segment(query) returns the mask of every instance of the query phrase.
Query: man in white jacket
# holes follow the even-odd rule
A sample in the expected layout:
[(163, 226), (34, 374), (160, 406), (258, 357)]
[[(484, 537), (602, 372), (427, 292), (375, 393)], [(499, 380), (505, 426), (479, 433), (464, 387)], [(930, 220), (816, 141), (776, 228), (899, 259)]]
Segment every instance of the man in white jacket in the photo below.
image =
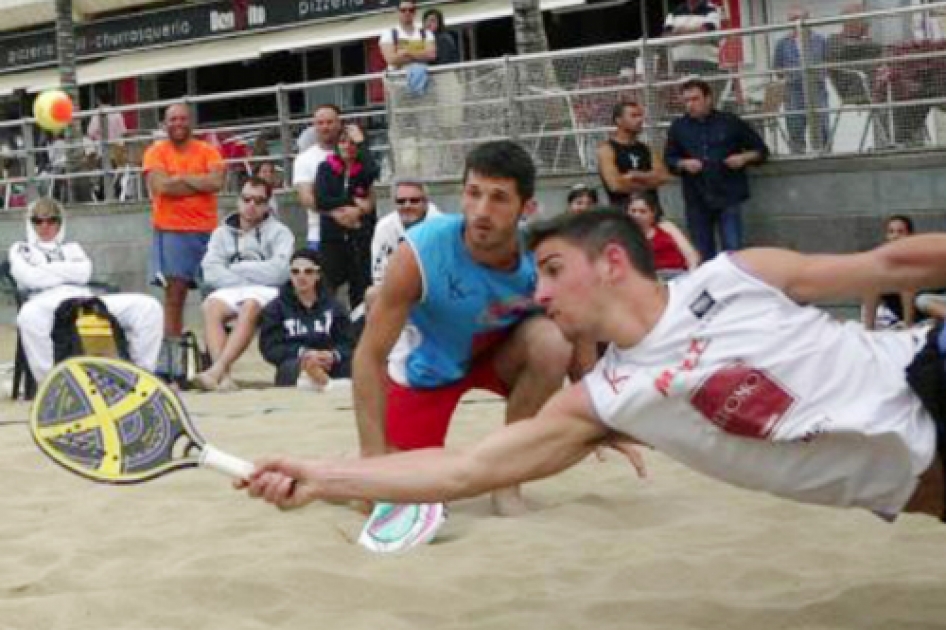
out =
[[(288, 279), (290, 258), (294, 249), (293, 233), (269, 212), (270, 186), (266, 181), (254, 176), (248, 179), (242, 189), (238, 203), (239, 211), (227, 217), (213, 233), (201, 264), (205, 284), (214, 289), (203, 303), (204, 322), (207, 348), (213, 362), (210, 368), (196, 375), (193, 385), (207, 391), (232, 390), (238, 388), (230, 375), (230, 367), (242, 354), (255, 336), (258, 319), (263, 308), (278, 295), (279, 289)], [(225, 327), (234, 322), (229, 334)]]
[[(11, 273), (19, 289), (30, 295), (18, 314), (17, 323), (30, 369), (37, 382), (41, 382), (53, 366), (54, 350), (51, 335), (56, 310), (63, 301), (71, 298), (92, 296), (88, 286), (92, 273), (92, 262), (78, 242), (66, 241), (65, 215), (59, 203), (52, 198), (42, 198), (33, 204), (27, 214), (26, 241), (14, 242), (9, 251)], [(121, 325), (127, 337), (132, 361), (146, 370), (153, 371), (156, 367), (163, 327), (163, 308), (157, 300), (147, 295), (125, 293), (101, 296), (109, 311)]]

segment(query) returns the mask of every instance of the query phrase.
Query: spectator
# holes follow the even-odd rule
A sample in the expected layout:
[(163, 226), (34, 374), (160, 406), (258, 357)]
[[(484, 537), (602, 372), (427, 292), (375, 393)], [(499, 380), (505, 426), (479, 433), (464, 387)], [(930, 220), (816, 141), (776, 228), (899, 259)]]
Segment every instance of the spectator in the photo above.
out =
[[(877, 63), (864, 63), (873, 60), (879, 60), (882, 56), (882, 46), (870, 39), (870, 23), (865, 19), (850, 17), (843, 23), (840, 32), (829, 36), (827, 40), (827, 59), (831, 67), (828, 74), (843, 103), (863, 104), (871, 101), (870, 85)], [(849, 16), (861, 13), (865, 10), (863, 4), (851, 4), (842, 8), (842, 14)]]
[[(393, 186), (395, 211), (388, 214), (378, 221), (374, 231), (371, 247), (372, 257), (372, 286), (369, 292), (374, 293), (384, 276), (390, 257), (404, 239), (407, 229), (431, 217), (440, 216), (440, 212), (429, 199), (427, 189), (423, 182), (407, 179), (401, 179)], [(366, 302), (371, 300), (366, 297)]]
[(686, 110), (685, 115), (674, 120), (669, 130), (665, 154), (666, 163), (670, 170), (681, 177), (688, 229), (704, 262), (711, 260), (718, 251), (715, 232), (719, 232), (722, 249), (738, 250), (742, 245), (741, 206), (750, 197), (745, 167), (761, 163), (768, 157), (768, 149), (754, 129), (736, 115), (716, 110), (713, 106), (711, 89), (708, 83), (699, 79), (692, 79), (683, 84), (683, 97)]
[[(320, 244), (320, 218), (316, 208), (315, 187), (316, 175), (320, 166), (335, 149), (342, 129), (341, 113), (338, 107), (329, 102), (316, 107), (313, 115), (316, 143), (297, 157), (294, 163), (292, 184), (298, 194), (301, 205), (306, 209), (308, 218), (307, 247), (318, 251)], [(349, 138), (357, 144), (364, 145), (364, 135), (356, 125), (350, 125), (347, 129)], [(363, 152), (366, 158), (370, 155), (362, 145)]]
[(413, 0), (403, 0), (398, 3), (398, 25), (382, 33), (379, 42), (382, 54), (390, 70), (400, 70), (412, 65), (423, 67), (437, 59), (436, 41), (433, 33), (415, 26), (416, 4)]
[[(663, 32), (665, 36), (694, 34), (720, 30), (721, 20), (719, 9), (707, 0), (683, 0), (667, 15)], [(676, 75), (685, 76), (690, 75), (707, 76), (716, 74), (719, 69), (719, 57), (718, 46), (715, 41), (705, 39), (674, 45), (670, 52), (673, 63), (673, 71)]]
[(371, 241), (376, 221), (374, 183), (378, 173), (373, 164), (364, 154), (363, 147), (353, 142), (347, 130), (340, 133), (336, 150), (320, 165), (316, 176), (315, 193), (317, 208), (321, 218), (321, 224), (324, 277), (331, 290), (336, 290), (343, 284), (348, 284), (349, 306), (353, 310), (363, 302), (365, 293), (371, 282)]
[[(103, 116), (95, 114), (90, 118), (85, 135), (97, 145), (103, 142), (107, 143), (106, 151), (109, 157), (110, 168), (116, 168), (126, 162), (124, 138), (128, 132), (123, 113), (115, 111), (111, 111), (103, 115), (106, 122), (104, 131), (101, 123)], [(97, 93), (97, 107), (102, 108), (111, 107), (112, 103), (107, 91), (103, 90)], [(103, 135), (103, 131), (107, 132), (107, 136)], [(98, 145), (95, 150), (98, 154)]]
[[(61, 205), (47, 196), (33, 203), (27, 213), (26, 240), (14, 243), (9, 250), (11, 273), (19, 289), (29, 292), (29, 298), (17, 314), (17, 323), (30, 369), (37, 382), (41, 382), (54, 365), (54, 350), (51, 335), (56, 310), (66, 299), (92, 296), (88, 285), (92, 275), (92, 263), (79, 242), (66, 240), (65, 214)], [(131, 360), (145, 370), (153, 371), (156, 367), (161, 344), (162, 308), (158, 301), (145, 294), (123, 294), (102, 295), (102, 300), (112, 315), (120, 324), (127, 337)]]
[[(288, 279), (289, 261), (292, 254), (294, 238), (290, 230), (269, 213), (268, 206), (271, 189), (265, 181), (252, 176), (244, 183), (238, 203), (239, 211), (227, 217), (222, 225), (214, 230), (202, 267), (206, 285), (213, 290), (203, 302), (205, 334), (212, 365), (195, 377), (195, 386), (207, 391), (237, 389), (230, 375), (230, 368), (252, 341), (260, 313), (265, 306), (278, 295), (279, 287)], [(225, 326), (234, 319), (235, 323), (229, 335)]]
[(196, 287), (200, 272), (200, 264), (217, 221), (217, 194), (223, 186), (225, 166), (219, 152), (213, 146), (192, 137), (190, 112), (186, 104), (176, 104), (168, 107), (165, 113), (167, 139), (157, 140), (144, 152), (143, 167), (153, 202), (152, 224), (154, 229), (151, 254), (152, 281), (164, 288), (164, 335), (171, 341), (181, 336), (183, 328), (183, 310), (189, 288)]
[(319, 253), (305, 248), (294, 253), (290, 261), (290, 281), (283, 286), (278, 297), (267, 305), (261, 316), (259, 347), (264, 359), (276, 367), (275, 385), (286, 387), (295, 386), (306, 389), (324, 390), (332, 378), (346, 378), (350, 376), (352, 342), (348, 315), (342, 306), (334, 299), (321, 281), (321, 259)]
[(422, 22), (427, 31), (434, 34), (436, 55), (430, 65), (443, 65), (461, 63), (460, 53), (453, 35), (446, 31), (443, 13), (437, 9), (428, 9), (423, 13)]
[[(450, 70), (435, 73), (432, 78), (432, 87), (437, 107), (436, 114), (437, 130), (428, 135), (434, 135), (444, 144), (438, 147), (439, 159), (432, 164), (433, 172), (448, 175), (457, 175), (464, 158), (462, 146), (451, 142), (460, 139), (463, 120), (463, 104), (465, 97), (460, 71)], [(436, 57), (430, 65), (442, 65), (461, 63), (460, 53), (453, 35), (446, 31), (443, 14), (437, 9), (428, 9), (423, 13), (422, 23), (435, 39)]]
[(580, 213), (593, 209), (598, 203), (598, 196), (597, 191), (583, 183), (580, 183), (573, 186), (569, 191), (567, 197), (567, 211), (571, 213)]
[[(787, 35), (778, 40), (776, 44), (773, 67), (785, 81), (785, 118), (789, 136), (790, 151), (795, 154), (804, 153), (806, 148), (807, 113), (806, 92), (811, 91), (813, 108), (823, 110), (828, 107), (828, 98), (826, 74), (823, 65), (827, 59), (827, 39), (805, 26), (802, 30), (806, 41), (798, 42), (798, 31), (794, 29)], [(823, 149), (827, 144), (829, 124), (827, 111), (815, 113), (817, 141), (816, 146)], [(810, 17), (808, 13), (796, 5), (789, 9), (788, 20), (794, 22), (803, 21)], [(810, 68), (807, 75), (801, 71), (803, 52), (806, 66)]]
[[(869, 330), (908, 327), (914, 324), (916, 316), (914, 301), (917, 294), (913, 291), (906, 290), (898, 293), (887, 293), (879, 295), (872, 295), (865, 300), (862, 311), (863, 325)], [(885, 223), (885, 242), (889, 243), (914, 234), (914, 223), (909, 216), (897, 214), (889, 217)]]
[(696, 268), (699, 264), (699, 255), (689, 240), (675, 224), (665, 219), (656, 194), (652, 191), (632, 193), (627, 211), (640, 227), (650, 246), (653, 255), (655, 271), (662, 279), (669, 279)]
[[(442, 136), (439, 132), (433, 133), (432, 127), (439, 127), (439, 121), (452, 112), (436, 109), (433, 102), (425, 103), (432, 109), (422, 112), (411, 110), (424, 104), (417, 100), (428, 92), (428, 65), (436, 60), (436, 41), (433, 33), (415, 25), (416, 3), (410, 0), (398, 2), (398, 25), (382, 32), (379, 39), (380, 49), (389, 71), (404, 70), (406, 75), (404, 79), (390, 82), (389, 103), (395, 114), (389, 121), (388, 138), (393, 151), (393, 159), (399, 174), (421, 174), (436, 175), (443, 167), (445, 162), (452, 165), (452, 161), (444, 158), (440, 151), (428, 146), (419, 146), (420, 141)], [(444, 89), (450, 89), (444, 82)]]
[(630, 192), (655, 189), (666, 183), (669, 178), (663, 164), (653, 159), (650, 148), (639, 139), (644, 123), (644, 108), (636, 102), (619, 102), (612, 108), (612, 121), (616, 127), (614, 134), (598, 146), (597, 153), (599, 174), (608, 196), (610, 205), (626, 209)]
[(279, 208), (278, 200), (274, 192), (282, 188), (282, 181), (277, 170), (275, 163), (270, 161), (257, 163), (255, 175), (256, 177), (266, 182), (270, 186), (271, 193), (269, 206), (272, 213), (278, 216)]

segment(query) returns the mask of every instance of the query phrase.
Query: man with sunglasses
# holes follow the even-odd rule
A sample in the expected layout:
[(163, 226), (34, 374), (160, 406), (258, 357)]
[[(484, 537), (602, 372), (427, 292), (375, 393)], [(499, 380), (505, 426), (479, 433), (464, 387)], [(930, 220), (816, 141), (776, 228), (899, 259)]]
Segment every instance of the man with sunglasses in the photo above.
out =
[[(426, 186), (420, 181), (408, 179), (400, 179), (394, 186), (394, 197), (395, 211), (389, 213), (377, 222), (371, 244), (372, 262), (372, 279), (373, 287), (369, 290), (369, 294), (374, 294), (384, 275), (389, 259), (404, 238), (407, 229), (429, 218), (440, 216), (440, 210), (429, 200)], [(366, 301), (371, 299), (366, 297)]]
[[(51, 336), (56, 310), (66, 299), (90, 297), (92, 292), (88, 285), (92, 275), (92, 263), (79, 242), (66, 240), (65, 215), (61, 205), (47, 196), (36, 201), (27, 212), (26, 240), (14, 243), (9, 251), (11, 273), (19, 290), (28, 292), (28, 299), (17, 314), (17, 323), (30, 369), (37, 382), (41, 382), (54, 365), (54, 348)], [(120, 324), (127, 338), (131, 360), (144, 369), (153, 371), (156, 367), (162, 339), (163, 313), (161, 304), (155, 298), (142, 294), (123, 293), (100, 296), (109, 312)]]
[[(277, 296), (280, 287), (289, 278), (289, 262), (294, 248), (294, 237), (290, 230), (269, 213), (270, 185), (255, 175), (244, 183), (238, 203), (238, 212), (230, 215), (212, 234), (207, 252), (201, 263), (205, 284), (215, 290), (208, 295), (203, 304), (206, 343), (212, 362), (211, 367), (195, 376), (193, 385), (206, 391), (232, 390), (238, 388), (230, 375), (230, 367), (240, 357), (254, 337), (261, 310)], [(226, 326), (232, 322), (232, 329), (228, 334)]]
[(411, 0), (399, 2), (398, 9), (398, 26), (382, 33), (379, 43), (382, 54), (390, 70), (398, 70), (414, 63), (428, 64), (436, 60), (436, 46), (434, 34), (415, 25), (416, 3)]

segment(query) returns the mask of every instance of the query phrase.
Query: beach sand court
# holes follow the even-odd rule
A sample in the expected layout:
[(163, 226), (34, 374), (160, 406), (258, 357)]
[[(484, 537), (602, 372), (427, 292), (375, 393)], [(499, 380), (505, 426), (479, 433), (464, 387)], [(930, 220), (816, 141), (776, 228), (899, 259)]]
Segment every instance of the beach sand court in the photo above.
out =
[[(354, 544), (364, 517), (347, 507), (319, 504), (283, 513), (231, 490), (229, 480), (205, 470), (184, 471), (140, 486), (115, 487), (90, 483), (59, 468), (38, 452), (27, 431), (28, 404), (2, 399), (0, 413), (0, 630), (200, 629), (231, 630), (270, 628), (344, 630), (441, 628), (452, 629), (650, 629), (715, 628), (733, 630), (796, 628), (917, 629), (946, 627), (946, 528), (930, 519), (910, 516), (891, 526), (865, 512), (805, 507), (728, 487), (693, 474), (656, 453), (647, 453), (650, 478), (641, 482), (616, 455), (603, 463), (590, 459), (556, 478), (527, 485), (525, 493), (534, 511), (520, 519), (491, 517), (486, 497), (456, 502), (437, 542), (400, 556), (376, 556)], [(321, 393), (260, 388), (229, 394), (184, 394), (185, 402), (204, 436), (217, 447), (247, 458), (275, 452), (322, 456), (356, 452), (350, 389)], [(502, 422), (502, 403), (486, 395), (470, 397), (459, 409), (450, 444), (468, 444)], [(271, 374), (254, 349), (236, 367), (237, 380), (265, 382)], [(0, 331), (0, 363), (12, 361), (13, 333), (8, 326)]]

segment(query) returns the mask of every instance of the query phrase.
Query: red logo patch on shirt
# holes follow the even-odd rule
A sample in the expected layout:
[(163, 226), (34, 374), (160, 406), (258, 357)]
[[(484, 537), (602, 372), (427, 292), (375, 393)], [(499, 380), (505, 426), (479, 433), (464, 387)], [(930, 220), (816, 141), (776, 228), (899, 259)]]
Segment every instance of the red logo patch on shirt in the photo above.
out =
[(728, 433), (752, 438), (767, 439), (795, 401), (794, 396), (762, 370), (736, 362), (716, 372), (702, 382), (689, 401), (701, 414)]

